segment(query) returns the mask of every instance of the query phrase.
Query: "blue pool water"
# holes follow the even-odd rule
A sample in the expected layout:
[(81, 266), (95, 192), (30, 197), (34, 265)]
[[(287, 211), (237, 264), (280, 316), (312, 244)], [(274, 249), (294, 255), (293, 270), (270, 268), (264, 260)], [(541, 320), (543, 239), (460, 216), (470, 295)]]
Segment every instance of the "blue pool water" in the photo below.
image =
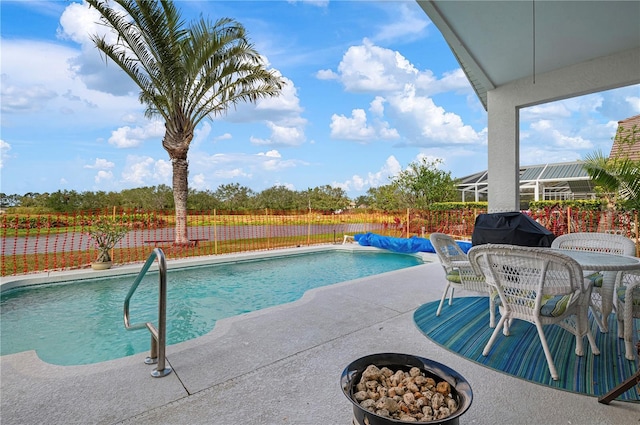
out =
[[(171, 345), (201, 336), (211, 331), (217, 320), (297, 300), (307, 291), (314, 288), (421, 264), (421, 260), (414, 256), (388, 253), (329, 251), (316, 253), (170, 270), (167, 276), (167, 344)], [(126, 331), (123, 322), (123, 302), (135, 276), (90, 279), (66, 283), (19, 288), (2, 293), (0, 299), (0, 354), (5, 355), (34, 349), (42, 360), (51, 364), (66, 365), (90, 364), (123, 357), (150, 350), (150, 336), (147, 330)], [(130, 301), (130, 318), (132, 324), (147, 322), (157, 323), (158, 287), (158, 272), (148, 272)]]

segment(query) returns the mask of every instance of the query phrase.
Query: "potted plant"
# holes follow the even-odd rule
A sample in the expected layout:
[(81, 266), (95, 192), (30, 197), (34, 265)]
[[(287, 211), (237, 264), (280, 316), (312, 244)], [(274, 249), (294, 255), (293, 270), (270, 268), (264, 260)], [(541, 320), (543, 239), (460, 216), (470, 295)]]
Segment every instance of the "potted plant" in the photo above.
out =
[(118, 241), (122, 239), (130, 229), (127, 226), (110, 218), (102, 217), (94, 222), (88, 234), (94, 242), (99, 251), (98, 257), (91, 265), (93, 269), (100, 270), (109, 269), (112, 265), (112, 261), (110, 252)]

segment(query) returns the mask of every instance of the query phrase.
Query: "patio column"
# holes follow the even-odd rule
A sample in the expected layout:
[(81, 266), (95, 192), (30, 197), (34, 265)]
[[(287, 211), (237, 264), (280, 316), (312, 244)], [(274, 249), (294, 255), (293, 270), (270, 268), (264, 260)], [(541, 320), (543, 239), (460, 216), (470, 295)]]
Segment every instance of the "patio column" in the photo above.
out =
[(490, 213), (500, 212), (519, 211), (520, 200), (519, 179), (519, 111), (508, 91), (497, 89), (487, 92), (488, 117), (488, 209)]

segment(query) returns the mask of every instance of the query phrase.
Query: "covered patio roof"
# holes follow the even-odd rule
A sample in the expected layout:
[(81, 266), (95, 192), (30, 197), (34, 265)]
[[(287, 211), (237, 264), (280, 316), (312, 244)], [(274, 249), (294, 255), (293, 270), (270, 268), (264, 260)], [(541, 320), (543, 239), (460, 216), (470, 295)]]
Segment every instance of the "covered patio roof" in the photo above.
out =
[(493, 212), (518, 210), (519, 206), (520, 187), (519, 144), (519, 112), (521, 108), (577, 96), (640, 83), (640, 1), (557, 1), (535, 0), (494, 1), (416, 0), (444, 37), (488, 113), (489, 210)]

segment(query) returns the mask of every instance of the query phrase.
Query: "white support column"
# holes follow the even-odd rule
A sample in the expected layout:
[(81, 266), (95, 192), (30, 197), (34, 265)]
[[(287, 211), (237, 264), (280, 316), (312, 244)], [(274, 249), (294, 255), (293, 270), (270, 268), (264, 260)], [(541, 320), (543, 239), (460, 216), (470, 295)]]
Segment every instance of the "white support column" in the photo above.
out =
[(520, 198), (519, 191), (519, 126), (518, 111), (510, 95), (499, 89), (488, 91), (488, 189), (488, 196), (489, 212), (498, 212), (519, 211)]

